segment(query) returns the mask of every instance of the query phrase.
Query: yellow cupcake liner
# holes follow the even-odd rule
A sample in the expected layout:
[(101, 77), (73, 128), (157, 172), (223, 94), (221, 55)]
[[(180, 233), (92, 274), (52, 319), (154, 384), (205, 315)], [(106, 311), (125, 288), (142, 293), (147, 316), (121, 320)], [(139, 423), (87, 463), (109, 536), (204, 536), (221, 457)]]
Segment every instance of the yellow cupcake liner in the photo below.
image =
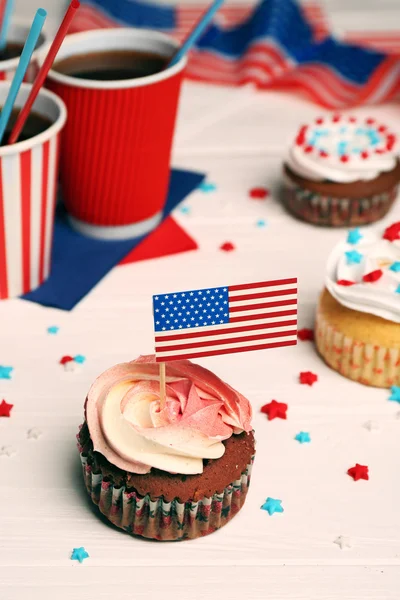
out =
[(395, 385), (400, 385), (400, 349), (383, 347), (378, 345), (368, 344), (350, 337), (333, 327), (318, 310), (316, 324), (316, 344), (319, 352), (329, 366), (344, 376), (350, 379), (366, 385), (383, 388), (389, 388)]

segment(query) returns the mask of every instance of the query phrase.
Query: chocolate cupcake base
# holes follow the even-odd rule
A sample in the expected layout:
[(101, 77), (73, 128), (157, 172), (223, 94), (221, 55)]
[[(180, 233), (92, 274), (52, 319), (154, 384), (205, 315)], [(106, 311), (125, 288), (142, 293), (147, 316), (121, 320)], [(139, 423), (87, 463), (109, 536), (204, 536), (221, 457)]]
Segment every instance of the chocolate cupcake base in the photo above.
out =
[(250, 482), (251, 471), (253, 459), (239, 478), (230, 484), (221, 492), (197, 501), (180, 502), (177, 498), (167, 502), (161, 497), (152, 499), (149, 495), (141, 496), (135, 489), (127, 490), (124, 486), (116, 487), (100, 473), (94, 473), (86, 457), (81, 453), (81, 459), (85, 484), (92, 501), (97, 505), (99, 509), (113, 524), (131, 534), (161, 541), (176, 541), (195, 538), (207, 535), (219, 529), (229, 522), (242, 507), (245, 501)]

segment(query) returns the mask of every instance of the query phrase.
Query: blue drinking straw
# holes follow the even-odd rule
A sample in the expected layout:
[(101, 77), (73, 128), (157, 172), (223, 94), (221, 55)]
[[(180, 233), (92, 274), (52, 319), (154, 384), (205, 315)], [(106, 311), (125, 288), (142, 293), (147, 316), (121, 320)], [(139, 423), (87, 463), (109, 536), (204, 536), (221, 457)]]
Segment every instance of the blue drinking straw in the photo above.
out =
[(6, 4), (4, 12), (2, 25), (0, 33), (0, 51), (4, 50), (7, 44), (7, 36), (12, 15), (14, 7), (14, 0), (6, 0)]
[(45, 21), (48, 13), (43, 9), (38, 9), (34, 19), (27, 39), (19, 61), (19, 63), (10, 88), (7, 98), (0, 116), (0, 144), (2, 143), (4, 134), (6, 130), (14, 105), (16, 99), (22, 83), (30, 63), (32, 55), (36, 47), (38, 41)]
[(170, 67), (176, 65), (198, 40), (209, 24), (215, 14), (223, 4), (224, 0), (214, 0), (214, 1), (207, 11), (202, 15), (180, 48), (172, 58), (169, 64)]

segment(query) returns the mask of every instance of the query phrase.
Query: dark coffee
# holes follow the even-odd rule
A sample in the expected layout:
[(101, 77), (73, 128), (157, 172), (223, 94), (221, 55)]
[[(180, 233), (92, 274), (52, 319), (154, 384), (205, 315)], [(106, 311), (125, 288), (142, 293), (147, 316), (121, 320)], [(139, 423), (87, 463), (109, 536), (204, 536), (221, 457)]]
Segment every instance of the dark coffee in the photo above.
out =
[(0, 51), (0, 61), (3, 61), (12, 59), (20, 56), (22, 52), (23, 48), (23, 45), (15, 43), (8, 43), (4, 50)]
[(54, 66), (54, 70), (72, 77), (83, 79), (102, 81), (121, 80), (133, 79), (155, 74), (165, 69), (169, 60), (165, 57), (155, 53), (124, 50), (120, 51), (110, 51), (98, 52), (73, 56), (57, 62)]
[[(22, 132), (18, 139), (18, 143), (36, 136), (42, 133), (48, 129), (53, 123), (48, 119), (47, 119), (36, 113), (31, 113), (28, 118)], [(7, 145), (13, 127), (18, 117), (19, 111), (13, 111), (12, 115), (9, 122), (6, 132), (3, 139), (2, 146)]]

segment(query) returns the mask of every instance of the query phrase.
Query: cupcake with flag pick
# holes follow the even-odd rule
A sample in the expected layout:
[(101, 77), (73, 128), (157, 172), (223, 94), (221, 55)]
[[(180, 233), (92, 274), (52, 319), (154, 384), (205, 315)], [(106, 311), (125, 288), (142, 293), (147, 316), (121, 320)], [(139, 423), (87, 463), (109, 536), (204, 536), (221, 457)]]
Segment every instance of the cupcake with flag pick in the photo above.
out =
[(288, 152), (284, 166), (284, 178), (283, 201), (288, 211), (301, 220), (317, 225), (328, 226), (355, 226), (374, 222), (386, 215), (395, 200), (400, 179), (400, 165), (397, 155), (398, 148), (396, 135), (389, 127), (371, 118), (359, 118), (337, 114), (318, 118), (313, 123), (302, 126)]
[(317, 312), (316, 327), (316, 342), (319, 352), (329, 366), (348, 378), (368, 385), (386, 388), (400, 385), (400, 221), (377, 233), (369, 232), (362, 233), (357, 229), (350, 231), (346, 240), (335, 247), (328, 261), (325, 288), (321, 296)]

